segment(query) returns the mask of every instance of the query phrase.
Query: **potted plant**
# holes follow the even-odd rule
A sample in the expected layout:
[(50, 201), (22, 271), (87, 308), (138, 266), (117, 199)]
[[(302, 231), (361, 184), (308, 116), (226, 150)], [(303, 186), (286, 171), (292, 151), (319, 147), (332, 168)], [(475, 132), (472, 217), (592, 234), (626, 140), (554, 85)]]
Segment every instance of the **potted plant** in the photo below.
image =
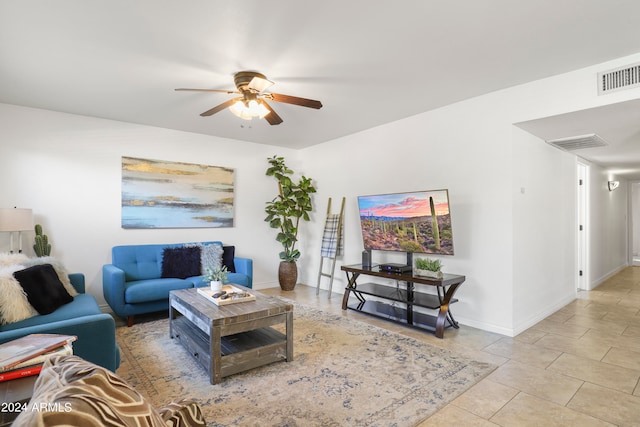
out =
[(296, 184), (290, 177), (294, 172), (285, 165), (285, 158), (275, 156), (268, 158), (269, 166), (265, 175), (274, 177), (278, 185), (278, 193), (273, 200), (266, 204), (265, 211), (267, 215), (265, 219), (271, 227), (279, 230), (275, 239), (283, 245), (283, 250), (278, 254), (281, 260), (279, 268), (279, 282), (282, 290), (293, 290), (297, 281), (297, 267), (296, 262), (300, 256), (300, 252), (296, 247), (300, 220), (306, 221), (310, 220), (309, 214), (312, 210), (311, 194), (316, 192), (311, 179), (303, 176)]
[(211, 291), (215, 292), (219, 292), (222, 288), (223, 282), (227, 280), (228, 274), (228, 270), (225, 265), (221, 265), (221, 266), (213, 268), (207, 268), (206, 273), (204, 277), (205, 280), (210, 282)]
[(443, 274), (441, 270), (442, 265), (440, 259), (416, 258), (415, 263), (415, 274), (419, 276), (429, 277), (436, 278), (442, 278)]

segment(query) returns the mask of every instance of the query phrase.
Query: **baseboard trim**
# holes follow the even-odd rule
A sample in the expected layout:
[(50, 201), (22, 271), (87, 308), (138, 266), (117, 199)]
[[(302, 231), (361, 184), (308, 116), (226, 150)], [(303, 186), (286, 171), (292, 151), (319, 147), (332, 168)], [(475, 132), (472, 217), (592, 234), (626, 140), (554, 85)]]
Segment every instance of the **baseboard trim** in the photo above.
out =
[(600, 285), (610, 278), (614, 276), (624, 269), (628, 267), (629, 267), (629, 263), (625, 263), (620, 266), (616, 268), (615, 269), (594, 281), (592, 281), (589, 285), (589, 289), (587, 290), (593, 290)]
[(577, 294), (567, 296), (554, 305), (549, 307), (522, 323), (513, 328), (510, 328), (485, 322), (472, 320), (456, 315), (456, 318), (460, 324), (495, 333), (510, 337), (514, 337), (523, 332), (567, 305), (577, 299)]

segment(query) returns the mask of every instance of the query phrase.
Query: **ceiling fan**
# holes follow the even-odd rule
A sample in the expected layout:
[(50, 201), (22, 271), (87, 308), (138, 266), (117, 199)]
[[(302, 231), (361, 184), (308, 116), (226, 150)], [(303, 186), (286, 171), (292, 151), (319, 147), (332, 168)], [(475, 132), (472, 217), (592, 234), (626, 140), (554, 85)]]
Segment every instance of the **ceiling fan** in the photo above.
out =
[(321, 109), (322, 105), (321, 101), (274, 93), (263, 92), (275, 83), (266, 78), (263, 74), (251, 71), (242, 71), (234, 74), (234, 80), (237, 90), (202, 89), (180, 88), (174, 90), (179, 91), (216, 92), (230, 94), (237, 94), (241, 96), (230, 99), (200, 114), (202, 117), (210, 116), (223, 110), (228, 108), (237, 116), (250, 121), (254, 117), (265, 118), (270, 125), (277, 125), (283, 122), (281, 118), (265, 100), (285, 103), (317, 109)]

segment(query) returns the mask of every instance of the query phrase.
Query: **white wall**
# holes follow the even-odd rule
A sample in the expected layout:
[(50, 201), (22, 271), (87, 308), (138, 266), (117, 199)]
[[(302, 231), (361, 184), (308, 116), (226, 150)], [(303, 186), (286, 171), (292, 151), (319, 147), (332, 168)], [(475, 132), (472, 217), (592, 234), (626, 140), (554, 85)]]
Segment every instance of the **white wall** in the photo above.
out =
[[(319, 204), (314, 223), (305, 228), (311, 237), (304, 242), (314, 242), (306, 247), (303, 272), (306, 281), (315, 284), (319, 259), (320, 240), (327, 198), (347, 197), (344, 264), (360, 263), (362, 247), (356, 197), (360, 195), (435, 189), (449, 189), (455, 256), (438, 256), (444, 263), (444, 271), (464, 275), (468, 278), (457, 294), (460, 301), (453, 310), (459, 321), (506, 333), (510, 330), (512, 301), (512, 221), (510, 188), (511, 162), (510, 124), (500, 123), (501, 107), (492, 104), (489, 109), (483, 100), (476, 99), (406, 119), (304, 150), (308, 174), (319, 182), (317, 198)], [(392, 254), (374, 251), (374, 261), (404, 261), (404, 254), (397, 259), (388, 259)], [(346, 285), (344, 274), (338, 271), (333, 290), (338, 291)], [(475, 114), (479, 110), (485, 110), (484, 114)]]
[[(593, 289), (623, 268), (628, 265), (629, 227), (628, 213), (629, 185), (627, 181), (619, 178), (596, 165), (591, 164), (589, 168), (588, 184), (589, 198), (589, 260), (588, 279), (589, 289)], [(614, 191), (608, 191), (608, 180), (619, 180), (620, 186)]]
[(631, 224), (632, 226), (632, 248), (631, 248), (634, 265), (638, 265), (638, 260), (640, 260), (640, 182), (634, 182), (629, 184), (631, 187), (631, 199), (632, 205), (630, 211), (632, 218)]
[[(301, 264), (304, 282), (316, 284), (320, 242), (327, 197), (347, 197), (346, 227), (344, 264), (359, 263), (362, 249), (356, 202), (357, 195), (448, 188), (450, 194), (455, 256), (442, 258), (447, 272), (465, 274), (468, 278), (458, 292), (459, 302), (453, 308), (457, 318), (462, 323), (510, 335), (516, 334), (575, 299), (576, 249), (576, 158), (513, 126), (520, 122), (640, 97), (639, 89), (597, 97), (597, 71), (640, 60), (640, 54), (573, 72), (478, 97), (303, 150), (306, 170), (319, 184), (319, 207), (313, 222), (303, 229), (306, 244)], [(601, 259), (593, 251), (590, 261), (595, 271), (610, 271), (620, 266), (619, 249), (627, 239), (617, 227), (612, 234), (594, 236), (606, 240), (608, 249), (616, 248), (613, 253), (601, 254), (611, 259)], [(591, 206), (596, 211), (593, 227), (611, 228), (607, 220), (625, 221), (621, 203)], [(332, 289), (339, 292), (347, 284), (340, 274)], [(379, 253), (374, 256), (388, 258), (392, 255)], [(608, 209), (606, 216), (600, 215), (600, 209)]]
[[(103, 303), (101, 265), (111, 262), (111, 246), (126, 244), (159, 243), (218, 240), (236, 246), (236, 255), (254, 258), (254, 284), (255, 288), (277, 286), (278, 253), (280, 249), (274, 238), (275, 234), (264, 221), (264, 204), (277, 193), (275, 182), (264, 174), (268, 165), (266, 159), (275, 154), (286, 156), (290, 166), (296, 168), (298, 153), (287, 149), (201, 135), (34, 109), (0, 104), (0, 126), (2, 137), (0, 156), (0, 180), (4, 183), (0, 198), (0, 206), (33, 208), (35, 223), (41, 223), (52, 244), (52, 255), (64, 261), (70, 271), (85, 273), (88, 291)], [(124, 230), (120, 224), (121, 178), (121, 156), (126, 156), (224, 166), (235, 169), (235, 226), (230, 228)], [(9, 233), (0, 233), (0, 251), (9, 251)], [(28, 254), (32, 254), (33, 232), (25, 233), (24, 245)]]
[(514, 143), (513, 207), (514, 235), (513, 244), (514, 264), (513, 287), (514, 297), (513, 326), (515, 332), (523, 331), (571, 301), (575, 298), (575, 278), (576, 266), (575, 257), (576, 227), (575, 214), (577, 185), (575, 177), (576, 160), (574, 156), (541, 142), (535, 137), (515, 127), (512, 136)]

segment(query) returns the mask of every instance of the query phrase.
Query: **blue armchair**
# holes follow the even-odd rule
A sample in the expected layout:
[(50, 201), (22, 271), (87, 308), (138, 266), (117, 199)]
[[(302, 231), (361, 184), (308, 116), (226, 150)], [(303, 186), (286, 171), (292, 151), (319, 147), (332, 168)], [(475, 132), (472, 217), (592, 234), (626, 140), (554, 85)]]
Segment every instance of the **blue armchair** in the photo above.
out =
[(115, 372), (120, 363), (120, 354), (115, 335), (115, 322), (112, 316), (101, 311), (94, 297), (85, 293), (85, 279), (83, 274), (69, 274), (70, 282), (79, 293), (72, 302), (65, 304), (50, 314), (34, 316), (17, 322), (0, 325), (0, 344), (34, 333), (47, 333), (73, 335), (79, 337), (73, 344), (74, 354), (79, 356), (86, 360), (104, 367)]

